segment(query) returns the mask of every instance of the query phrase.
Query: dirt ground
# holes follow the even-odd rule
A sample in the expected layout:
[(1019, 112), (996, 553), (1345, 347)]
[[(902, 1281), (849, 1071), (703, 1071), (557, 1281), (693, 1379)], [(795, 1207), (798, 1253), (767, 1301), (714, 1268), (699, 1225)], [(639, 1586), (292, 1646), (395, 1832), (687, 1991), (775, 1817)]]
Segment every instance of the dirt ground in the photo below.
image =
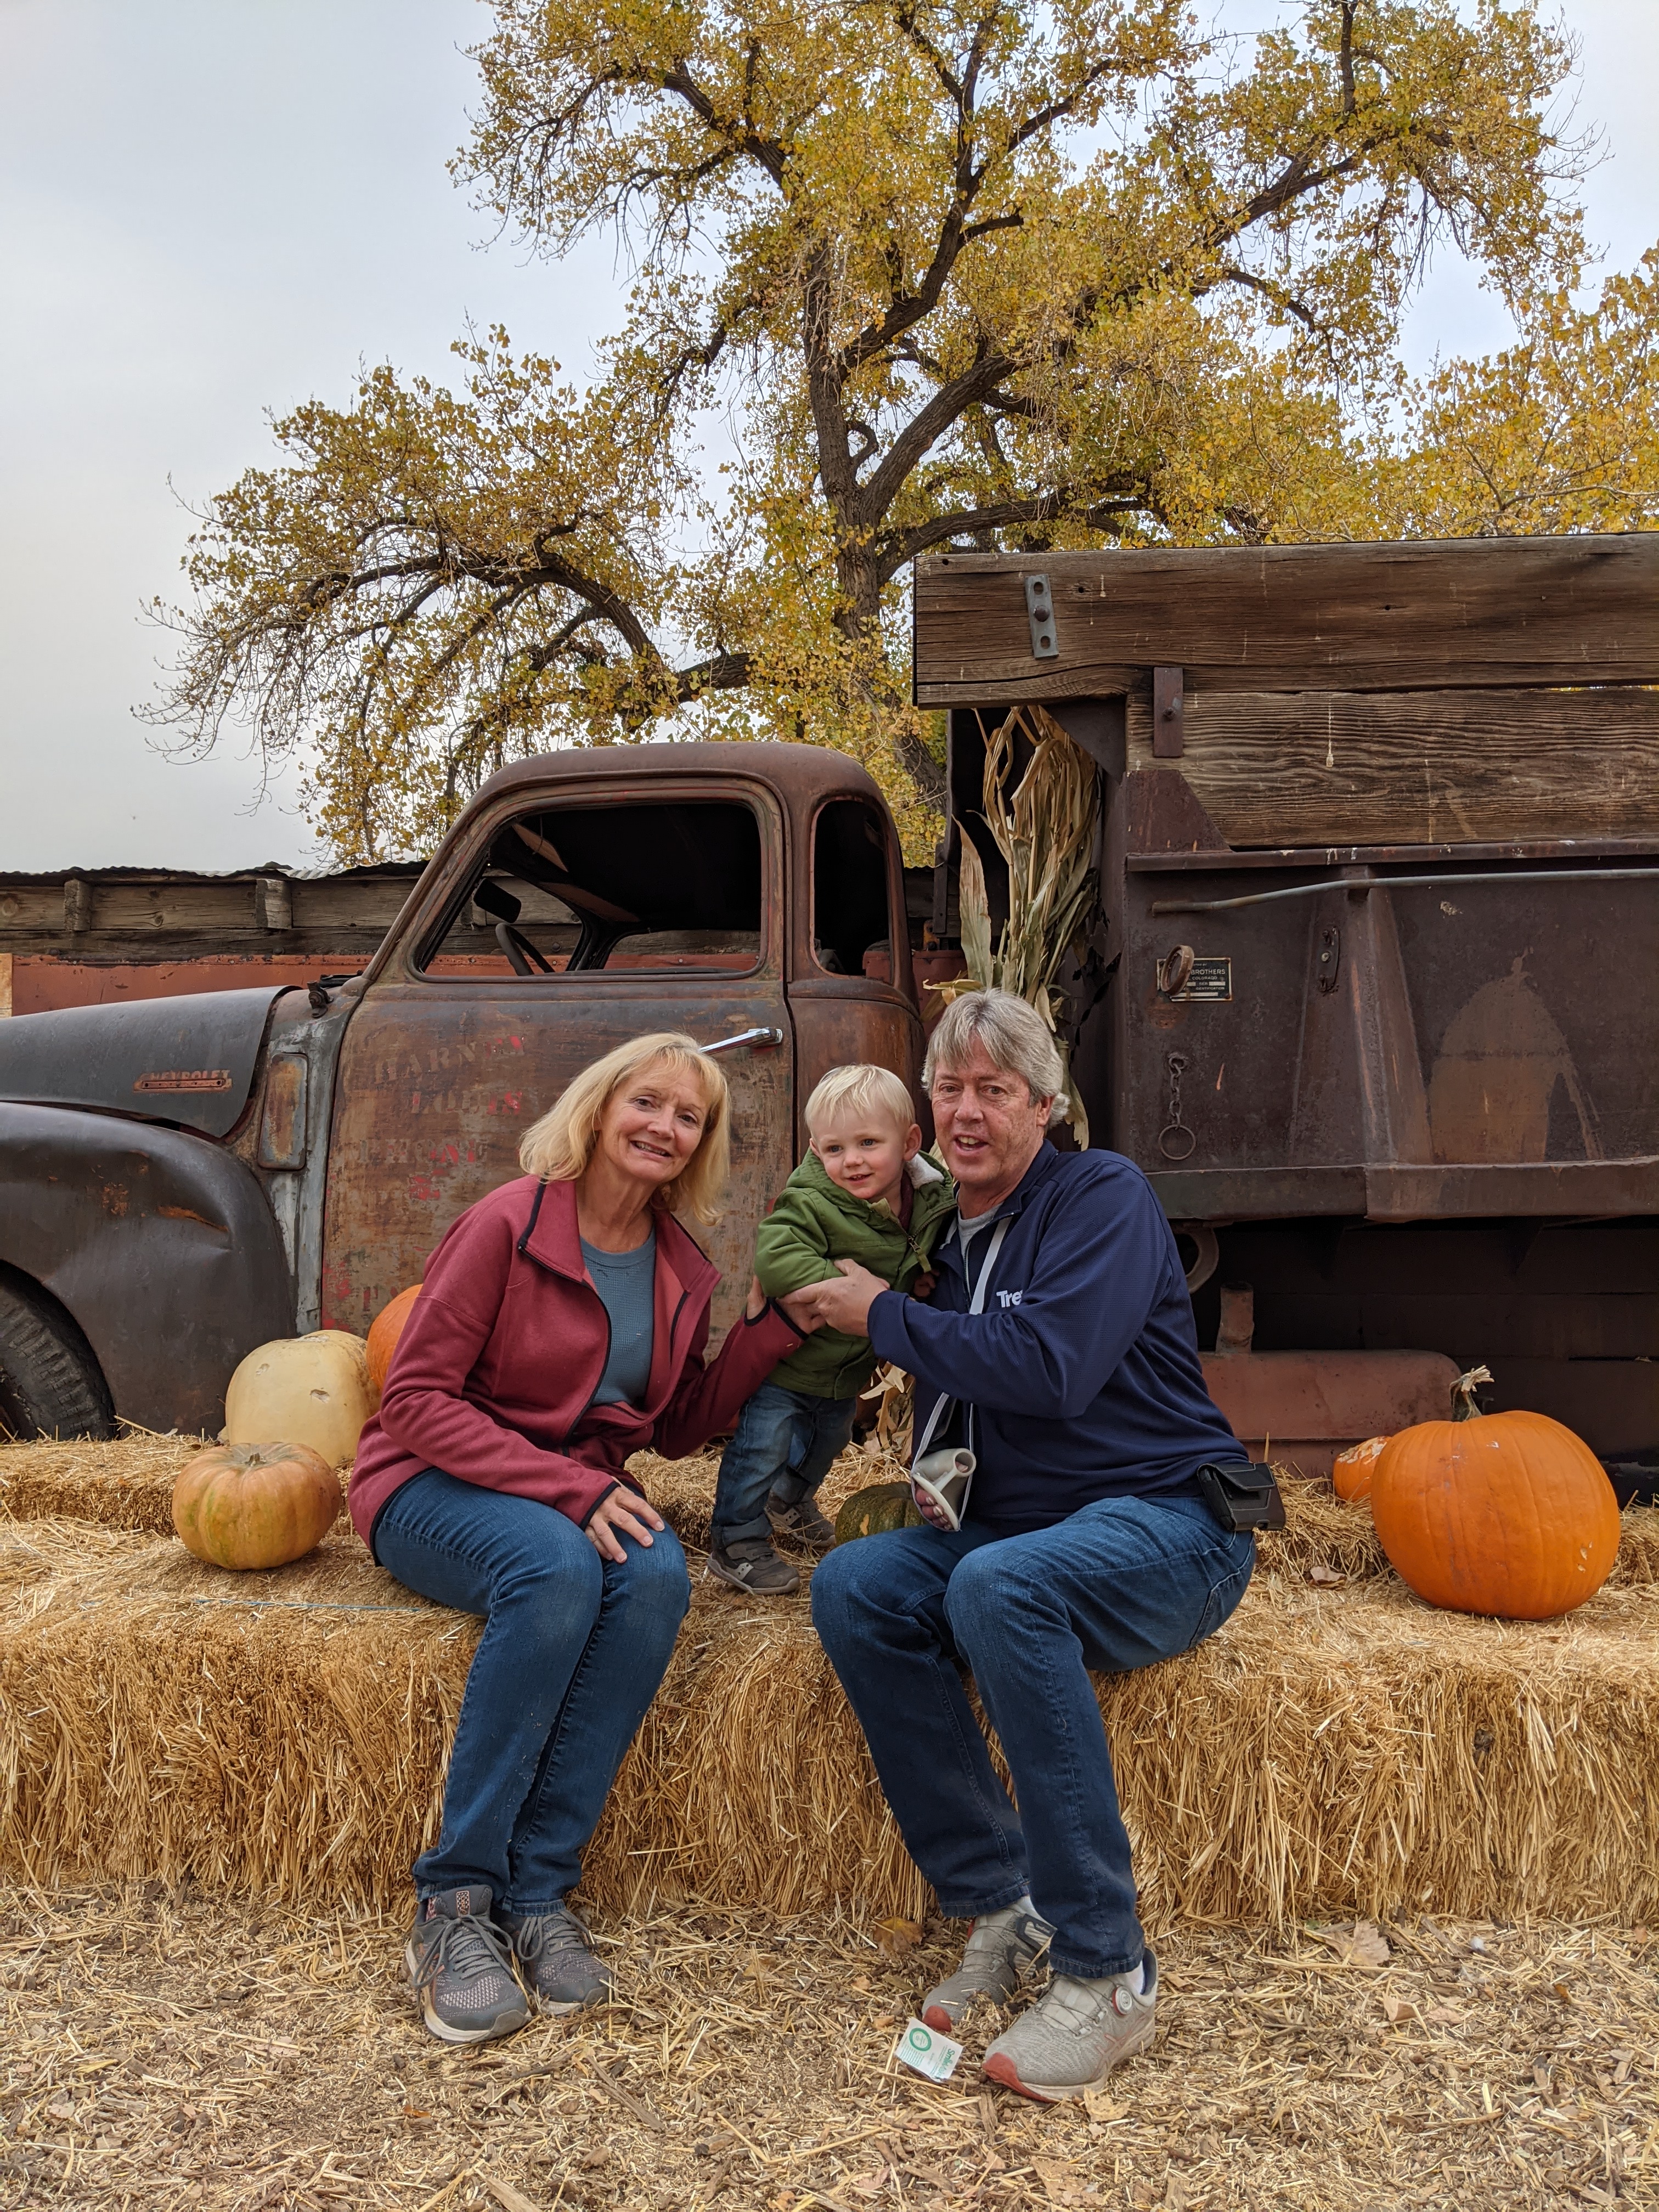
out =
[(1659, 1947), (1646, 1931), (1390, 1923), (1381, 1931), (1307, 1928), (1277, 1936), (1200, 1929), (1165, 1942), (1160, 2042), (1085, 2106), (1044, 2109), (981, 2090), (974, 2064), (995, 2023), (974, 2021), (958, 2077), (937, 2087), (896, 2068), (890, 2054), (920, 1991), (953, 1960), (963, 1929), (774, 1921), (682, 1903), (598, 1931), (617, 1965), (623, 2001), (574, 2023), (535, 2024), (508, 2041), (457, 2053), (426, 2036), (400, 1972), (401, 1923), (376, 1918), (319, 1917), (142, 1885), (48, 1894), (0, 1888), (0, 2207), (198, 2207), (210, 2212), (276, 2212), (289, 2207), (498, 2208), (498, 2212), (673, 2206), (696, 2212), (922, 2212), (925, 2207), (1316, 2208), (1659, 2205)]

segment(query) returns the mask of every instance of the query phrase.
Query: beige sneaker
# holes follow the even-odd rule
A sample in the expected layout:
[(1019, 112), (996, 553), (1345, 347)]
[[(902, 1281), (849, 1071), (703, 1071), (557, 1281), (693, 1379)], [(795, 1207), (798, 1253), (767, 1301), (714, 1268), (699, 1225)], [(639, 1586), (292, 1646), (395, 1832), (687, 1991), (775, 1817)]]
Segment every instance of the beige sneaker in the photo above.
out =
[(1155, 2033), (1158, 1972), (1151, 1949), (1144, 1953), (1145, 1988), (1136, 1992), (1127, 1974), (1088, 1980), (1055, 1974), (1043, 1996), (988, 2047), (982, 2069), (987, 2078), (1036, 2101), (1051, 2102), (1076, 2099), (1103, 2087), (1112, 2069), (1149, 2046)]
[(1037, 1967), (1054, 1930), (1034, 1911), (1028, 1895), (1008, 1906), (975, 1918), (957, 1972), (928, 1991), (922, 2002), (920, 2016), (931, 2029), (952, 2035), (970, 2005), (980, 1997), (1004, 2005)]

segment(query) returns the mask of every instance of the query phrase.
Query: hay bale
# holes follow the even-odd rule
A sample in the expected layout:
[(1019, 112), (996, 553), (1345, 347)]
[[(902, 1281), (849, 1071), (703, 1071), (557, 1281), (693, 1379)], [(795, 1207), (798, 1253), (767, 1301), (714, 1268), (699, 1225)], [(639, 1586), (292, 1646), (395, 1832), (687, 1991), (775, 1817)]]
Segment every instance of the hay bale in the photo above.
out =
[[(689, 1550), (706, 1552), (710, 1540), (713, 1508), (720, 1454), (715, 1450), (674, 1462), (649, 1451), (635, 1454), (627, 1464)], [(871, 1484), (890, 1480), (901, 1471), (885, 1458), (854, 1445), (842, 1453), (826, 1477), (817, 1497), (820, 1508), (833, 1522), (839, 1505), (855, 1491)]]
[(69, 1518), (96, 1522), (112, 1528), (171, 1534), (171, 1496), (178, 1472), (208, 1439), (138, 1432), (112, 1442), (44, 1440), (0, 1448), (0, 1519), (35, 1520)]
[(374, 1566), (356, 1538), (337, 1535), (291, 1567), (234, 1577), (194, 1559), (177, 1540), (64, 1521), (0, 1527), (0, 1859), (44, 1880), (51, 1869), (193, 1875), (218, 1887), (283, 1896), (379, 1897), (431, 1826), (435, 1789), (476, 1637), (476, 1623), (420, 1600)]
[[(178, 1471), (204, 1439), (138, 1434), (113, 1443), (43, 1442), (0, 1448), (0, 1520), (82, 1519), (118, 1528), (171, 1534), (170, 1495)], [(1279, 1468), (1288, 1527), (1258, 1539), (1258, 1574), (1282, 1575), (1301, 1583), (1315, 1568), (1352, 1580), (1391, 1577), (1392, 1571), (1375, 1534), (1368, 1502), (1352, 1506), (1335, 1498), (1328, 1482)], [(676, 1462), (641, 1452), (629, 1464), (689, 1550), (708, 1549), (719, 1453), (712, 1451)], [(1620, 1551), (1609, 1579), (1613, 1587), (1659, 1582), (1659, 1509), (1635, 1506), (1626, 1510)], [(845, 1498), (860, 1487), (892, 1480), (903, 1471), (888, 1457), (854, 1447), (842, 1454), (824, 1483), (820, 1501), (831, 1519)]]
[[(1100, 1685), (1151, 1926), (1183, 1917), (1273, 1923), (1316, 1913), (1375, 1915), (1400, 1905), (1451, 1913), (1652, 1918), (1659, 1911), (1659, 1589), (1607, 1589), (1564, 1624), (1508, 1626), (1434, 1613), (1381, 1579), (1324, 1589), (1267, 1575), (1220, 1634), (1188, 1657)], [(410, 1860), (434, 1832), (443, 1766), (477, 1624), (417, 1600), (339, 1534), (292, 1567), (232, 1578), (154, 1537), (64, 1521), (0, 1524), (0, 1862), (36, 1881), (185, 1873), (233, 1893), (393, 1905), (404, 1896)], [(793, 1912), (842, 1905), (915, 1917), (926, 1902), (801, 1598), (765, 1606), (701, 1579), (666, 1683), (624, 1765), (589, 1859), (584, 1892), (608, 1908), (676, 1891), (737, 1906)]]
[[(1369, 1498), (1352, 1504), (1336, 1498), (1327, 1479), (1303, 1477), (1282, 1467), (1276, 1468), (1286, 1510), (1287, 1526), (1283, 1531), (1262, 1533), (1258, 1539), (1258, 1571), (1304, 1581), (1315, 1568), (1350, 1579), (1394, 1578), (1394, 1573), (1375, 1531)], [(1659, 1508), (1633, 1504), (1624, 1510), (1620, 1547), (1608, 1578), (1609, 1588), (1659, 1583)]]

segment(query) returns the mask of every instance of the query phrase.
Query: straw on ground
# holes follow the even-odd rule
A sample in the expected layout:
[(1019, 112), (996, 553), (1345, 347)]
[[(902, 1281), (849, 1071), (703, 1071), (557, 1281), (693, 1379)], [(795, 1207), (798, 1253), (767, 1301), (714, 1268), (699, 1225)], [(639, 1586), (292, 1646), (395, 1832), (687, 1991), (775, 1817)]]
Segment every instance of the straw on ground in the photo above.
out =
[(399, 1968), (402, 1920), (243, 1905), (150, 1885), (43, 1894), (0, 1890), (0, 2209), (59, 2205), (78, 2212), (289, 2212), (288, 2208), (567, 2212), (1032, 2211), (1057, 2206), (1263, 2212), (1508, 2212), (1653, 2203), (1659, 2192), (1655, 1944), (1644, 1933), (1412, 1919), (1386, 1925), (1387, 1960), (1346, 1928), (1185, 1933), (1165, 1944), (1159, 2044), (1090, 2105), (1043, 2112), (981, 2089), (974, 2069), (997, 2020), (973, 2019), (958, 2077), (938, 2088), (891, 2065), (896, 2028), (959, 1945), (961, 1928), (932, 1922), (920, 1948), (889, 1957), (854, 1920), (789, 1920), (690, 1904), (597, 1926), (620, 1979), (617, 2007), (469, 2052), (437, 2046), (422, 2032)]

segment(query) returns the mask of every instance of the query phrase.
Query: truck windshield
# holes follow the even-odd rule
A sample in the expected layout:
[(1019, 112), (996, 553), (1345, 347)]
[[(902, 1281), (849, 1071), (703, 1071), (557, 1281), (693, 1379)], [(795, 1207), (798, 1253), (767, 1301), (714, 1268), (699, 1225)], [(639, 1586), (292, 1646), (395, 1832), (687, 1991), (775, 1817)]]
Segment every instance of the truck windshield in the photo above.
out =
[(762, 869), (759, 828), (751, 809), (738, 803), (690, 800), (675, 803), (540, 808), (514, 819), (497, 833), (476, 877), (420, 963), (427, 973), (551, 976), (596, 970), (752, 969), (762, 958)]

